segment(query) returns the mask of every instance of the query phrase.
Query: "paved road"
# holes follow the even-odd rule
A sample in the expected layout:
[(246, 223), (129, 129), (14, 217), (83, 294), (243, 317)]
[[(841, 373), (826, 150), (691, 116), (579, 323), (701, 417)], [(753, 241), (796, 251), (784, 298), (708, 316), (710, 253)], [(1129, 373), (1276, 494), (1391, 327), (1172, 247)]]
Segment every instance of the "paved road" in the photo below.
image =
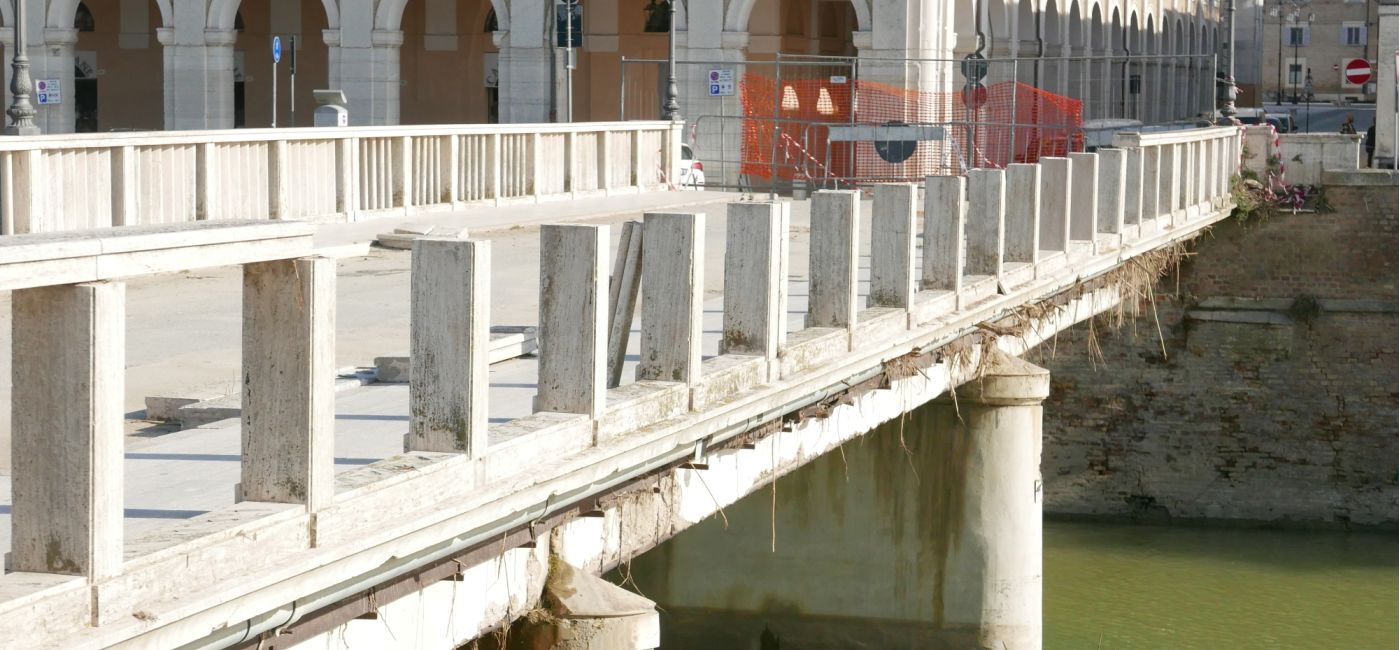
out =
[(1357, 132), (1363, 134), (1375, 121), (1375, 105), (1342, 107), (1321, 103), (1301, 104), (1265, 105), (1267, 112), (1285, 112), (1292, 111), (1296, 116), (1299, 132), (1326, 133), (1338, 133), (1347, 115), (1353, 114)]

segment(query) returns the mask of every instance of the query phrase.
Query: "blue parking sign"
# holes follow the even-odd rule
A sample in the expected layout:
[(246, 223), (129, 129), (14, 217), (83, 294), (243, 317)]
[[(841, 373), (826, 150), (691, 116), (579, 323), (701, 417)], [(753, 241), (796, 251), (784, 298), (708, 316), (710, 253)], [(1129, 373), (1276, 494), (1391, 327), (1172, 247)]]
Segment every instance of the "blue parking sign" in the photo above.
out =
[(282, 53), (282, 46), (280, 37), (274, 36), (272, 43), (272, 54), (274, 62), (279, 64)]

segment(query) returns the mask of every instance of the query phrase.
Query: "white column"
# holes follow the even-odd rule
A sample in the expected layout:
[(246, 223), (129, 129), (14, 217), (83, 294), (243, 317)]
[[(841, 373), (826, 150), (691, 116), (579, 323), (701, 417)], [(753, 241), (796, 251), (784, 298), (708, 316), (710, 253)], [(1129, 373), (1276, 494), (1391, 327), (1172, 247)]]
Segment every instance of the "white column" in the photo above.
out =
[(1098, 169), (1099, 163), (1097, 153), (1069, 153), (1073, 199), (1070, 214), (1070, 240), (1093, 242), (1098, 216)]
[(977, 639), (966, 639), (970, 647), (1036, 650), (1042, 647), (1042, 516), (1040, 462), (1043, 400), (1049, 393), (1049, 372), (1022, 360), (999, 353), (987, 361), (986, 375), (957, 389), (957, 406), (950, 400), (939, 400), (935, 409), (937, 435), (958, 437), (963, 454), (951, 486), (962, 502), (948, 504), (961, 515), (949, 545), (942, 582), (941, 620), (946, 629), (976, 631)]
[(334, 408), (335, 260), (315, 257), (244, 265), (243, 280), (243, 318), (242, 473), (241, 500), (305, 504), (313, 511), (330, 503), (334, 496)]
[(1047, 157), (1041, 159), (1041, 188), (1039, 193), (1042, 203), (1042, 209), (1040, 225), (1040, 243), (1046, 250), (1064, 252), (1068, 253), (1071, 227), (1070, 223), (1073, 205), (1072, 196), (1072, 166), (1069, 159), (1060, 157)]
[(123, 558), (123, 409), (125, 342), (125, 283), (108, 282), (18, 290), (13, 293), (12, 368), (12, 534), (10, 568), (15, 571), (71, 574), (100, 579), (119, 574)]
[(536, 410), (585, 414), (595, 418), (602, 413), (606, 398), (607, 288), (608, 225), (546, 225), (541, 227), (540, 263), (539, 337), (542, 343), (539, 355)]
[(164, 65), (164, 116), (166, 130), (232, 129), (235, 123), (234, 88), (234, 47), (237, 33), (232, 30), (203, 29), (202, 25), (187, 26), (178, 20), (175, 27), (158, 29), (157, 36), (162, 46)]
[(410, 434), (407, 440), (409, 450), (464, 453), (477, 458), (486, 455), (488, 429), (490, 242), (443, 238), (422, 238), (414, 241), (411, 263), (410, 378)]
[(643, 221), (640, 356), (636, 372), (636, 379), (697, 383), (701, 377), (702, 309), (704, 274), (704, 215), (695, 213), (646, 213)]
[(925, 192), (924, 241), (921, 289), (961, 292), (965, 264), (966, 180), (960, 176), (931, 176), (926, 179)]
[[(61, 103), (39, 107), (36, 95), (32, 94), (31, 99), (37, 111), (35, 122), (45, 134), (71, 133), (75, 131), (76, 99), (74, 80), (74, 61), (77, 32), (71, 25), (66, 28), (47, 28), (43, 30), (43, 47), (37, 50), (31, 46), (31, 78), (35, 80), (46, 79), (60, 80)], [(28, 35), (33, 36), (37, 32), (31, 31)]]
[(967, 274), (1001, 278), (1003, 270), (1005, 235), (1005, 194), (1004, 190), (1005, 172), (999, 169), (975, 169), (968, 172), (968, 185), (969, 197), (967, 241)]
[(1041, 166), (1037, 164), (1010, 164), (1005, 171), (1006, 195), (1005, 224), (1005, 257), (1006, 261), (1033, 264), (1039, 261), (1040, 240), (1041, 176)]
[(918, 187), (911, 184), (884, 184), (876, 186), (872, 211), (869, 307), (911, 308), (916, 290), (914, 261), (917, 220), (916, 210)]
[(1379, 29), (1377, 73), (1376, 146), (1374, 154), (1377, 159), (1388, 158), (1392, 167), (1395, 167), (1397, 126), (1396, 81), (1396, 53), (1400, 48), (1400, 7), (1393, 3), (1379, 5)]
[(724, 314), (721, 353), (759, 354), (775, 363), (786, 338), (787, 300), (787, 279), (789, 244), (790, 202), (736, 202), (728, 204), (724, 280)]
[(323, 31), (323, 38), (329, 49), (329, 87), (345, 91), (350, 121), (351, 126), (375, 126), (396, 125), (400, 123), (400, 95), (401, 87), (400, 52), (403, 42), (403, 31), (373, 29), (369, 22), (372, 16), (359, 16), (347, 9), (342, 9), (342, 24), (340, 29), (331, 29)]
[(510, 3), (510, 31), (497, 32), (494, 39), (499, 51), (499, 85), (500, 121), (504, 123), (540, 123), (550, 121), (553, 97), (554, 77), (552, 70), (554, 29), (553, 14), (554, 2), (531, 1)]
[(859, 231), (859, 193), (854, 191), (823, 191), (816, 192), (811, 203), (811, 224), (809, 262), (809, 289), (807, 327), (843, 328), (854, 331), (857, 319)]

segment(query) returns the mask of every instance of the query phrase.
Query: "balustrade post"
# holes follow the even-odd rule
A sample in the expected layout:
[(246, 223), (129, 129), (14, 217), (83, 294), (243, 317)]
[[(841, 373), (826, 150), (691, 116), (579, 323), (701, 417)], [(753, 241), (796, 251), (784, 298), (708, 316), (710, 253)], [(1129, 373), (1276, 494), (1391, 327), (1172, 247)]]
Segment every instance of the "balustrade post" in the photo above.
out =
[(1161, 156), (1162, 146), (1145, 146), (1143, 150), (1143, 181), (1142, 185), (1143, 203), (1141, 223), (1145, 234), (1150, 229), (1155, 230), (1158, 226), (1157, 220), (1161, 213)]
[(413, 194), (415, 174), (413, 139), (410, 135), (393, 139), (392, 163), (394, 166), (390, 176), (393, 180), (392, 197), (387, 207), (401, 207), (406, 215), (414, 205), (415, 201)]
[(641, 160), (641, 130), (634, 128), (630, 133), (630, 157), (629, 164), (631, 171), (630, 175), (629, 186), (639, 191), (643, 190), (642, 172), (640, 168)]
[(1125, 167), (1125, 187), (1123, 221), (1126, 230), (1130, 230), (1133, 236), (1138, 236), (1143, 215), (1144, 175), (1144, 149), (1140, 147), (1126, 148)]
[(1041, 187), (1040, 196), (1043, 203), (1040, 236), (1041, 245), (1047, 250), (1068, 254), (1071, 230), (1071, 219), (1073, 203), (1072, 168), (1071, 162), (1068, 158), (1056, 157), (1041, 158)]
[(1111, 247), (1121, 246), (1124, 220), (1126, 168), (1126, 153), (1125, 149), (1105, 148), (1097, 152), (1099, 166), (1097, 220), (1094, 239), (1096, 253), (1100, 248), (1100, 235), (1109, 235), (1108, 239)]
[(410, 434), (407, 439), (407, 451), (460, 452), (479, 459), (487, 450), (490, 331), (490, 242), (430, 237), (414, 241), (411, 264), (410, 347)]
[(922, 265), (922, 289), (961, 292), (966, 258), (964, 245), (966, 221), (966, 179), (961, 176), (929, 176), (925, 182), (924, 246)]
[(870, 289), (867, 303), (869, 307), (889, 307), (907, 309), (913, 306), (914, 295), (918, 288), (915, 277), (915, 234), (917, 227), (917, 208), (918, 186), (911, 184), (882, 184), (875, 187), (872, 211), (870, 278)]
[(811, 225), (809, 259), (809, 279), (807, 327), (846, 329), (853, 334), (857, 321), (857, 297), (859, 238), (859, 192), (823, 190), (815, 193), (811, 202)]
[(1005, 171), (998, 169), (975, 169), (968, 172), (969, 209), (967, 239), (967, 271), (968, 275), (996, 277), (1000, 282), (1003, 272), (1005, 237)]
[[(137, 209), (137, 173), (136, 149), (132, 146), (120, 146), (111, 150), (112, 226), (134, 225), (140, 221)], [(197, 161), (196, 178), (196, 220), (202, 210), (202, 201), (199, 195), (199, 174)]]
[(535, 409), (541, 411), (585, 414), (592, 418), (598, 417), (605, 407), (607, 359), (608, 229), (606, 225), (570, 225), (542, 225), (540, 237), (540, 292), (538, 386)]
[(612, 187), (612, 175), (611, 171), (612, 153), (611, 132), (601, 130), (598, 134), (597, 149), (597, 159), (598, 189), (604, 190), (605, 195), (610, 195)]
[(704, 287), (704, 215), (692, 213), (646, 213), (643, 220), (642, 249), (640, 360), (636, 369), (636, 379), (680, 382), (694, 385), (701, 378), (702, 306)]
[(1035, 265), (1039, 262), (1040, 242), (1040, 226), (1042, 201), (1041, 188), (1041, 165), (1020, 163), (1008, 165), (1005, 171), (1005, 262)]
[(577, 153), (578, 143), (577, 132), (571, 130), (565, 135), (564, 176), (564, 191), (572, 197), (577, 197), (578, 157)]
[(447, 136), (448, 147), (447, 148), (444, 185), (446, 191), (445, 202), (454, 208), (462, 201), (463, 194), (462, 181), (462, 142), (463, 136), (454, 134)]
[(125, 284), (118, 281), (14, 290), (12, 297), (12, 488), (10, 568), (14, 571), (81, 575), (96, 580), (119, 575), (123, 559), (123, 414), (125, 366)]
[(241, 500), (305, 504), (314, 512), (334, 499), (333, 471), (335, 374), (335, 261), (329, 258), (313, 257), (248, 264), (243, 268), (243, 304), (242, 473)]
[(217, 197), (214, 165), (216, 161), (217, 148), (214, 143), (201, 143), (196, 146), (196, 165), (195, 176), (196, 180), (195, 215), (196, 220), (209, 220), (215, 209)]
[(497, 132), (490, 135), (488, 147), (487, 196), (499, 206), (501, 199), (502, 189), (502, 135)]
[(284, 220), (287, 214), (288, 194), (288, 143), (284, 140), (275, 140), (268, 143), (268, 210), (269, 218), (275, 220)]
[(358, 208), (359, 198), (359, 185), (356, 181), (359, 177), (357, 169), (359, 144), (357, 138), (343, 138), (335, 141), (336, 168), (335, 172), (336, 210), (345, 216), (346, 221), (354, 221), (354, 215)]
[(790, 202), (735, 202), (728, 204), (725, 255), (722, 337), (720, 347), (721, 354), (760, 354), (768, 360), (769, 377), (777, 377), (778, 356), (785, 343), (788, 296), (787, 281), (789, 258)]
[(534, 132), (529, 135), (530, 156), (528, 165), (518, 171), (523, 174), (528, 174), (531, 179), (530, 187), (527, 193), (533, 196), (537, 202), (544, 184), (543, 179), (545, 166), (542, 160), (542, 137), (540, 133)]
[[(1068, 153), (1072, 170), (1072, 191), (1074, 198), (1070, 218), (1070, 240), (1081, 241), (1093, 242), (1098, 221), (1098, 205), (1099, 161), (1097, 153)], [(1092, 252), (1092, 245), (1088, 251)]]

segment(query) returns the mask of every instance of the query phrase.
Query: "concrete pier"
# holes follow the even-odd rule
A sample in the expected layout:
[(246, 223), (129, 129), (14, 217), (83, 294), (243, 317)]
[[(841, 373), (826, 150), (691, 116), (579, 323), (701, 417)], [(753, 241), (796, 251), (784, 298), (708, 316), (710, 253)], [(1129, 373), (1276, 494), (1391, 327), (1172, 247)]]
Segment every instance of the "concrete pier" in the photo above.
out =
[(937, 435), (950, 437), (947, 448), (961, 459), (954, 481), (944, 478), (950, 524), (944, 567), (935, 594), (937, 623), (954, 647), (1004, 648), (1008, 650), (1040, 649), (1042, 645), (1042, 483), (1040, 474), (1042, 402), (1049, 394), (1049, 371), (1017, 358), (999, 354), (986, 360), (986, 376), (957, 390), (957, 401), (943, 397), (934, 409)]

